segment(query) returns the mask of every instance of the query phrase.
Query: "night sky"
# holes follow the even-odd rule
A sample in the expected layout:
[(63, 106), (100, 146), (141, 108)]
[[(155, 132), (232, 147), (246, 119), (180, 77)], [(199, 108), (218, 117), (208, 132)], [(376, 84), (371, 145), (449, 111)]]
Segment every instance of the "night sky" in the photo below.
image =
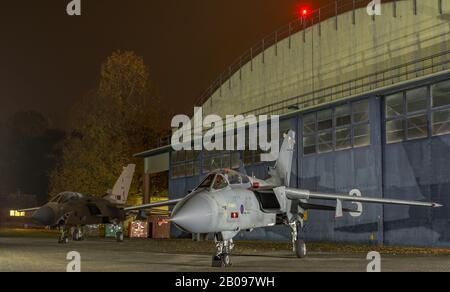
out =
[(98, 81), (101, 62), (116, 49), (131, 50), (142, 56), (150, 68), (152, 81), (157, 87), (163, 100), (172, 104), (175, 113), (191, 113), (194, 102), (213, 80), (244, 52), (262, 38), (295, 18), (295, 7), (300, 4), (308, 4), (312, 9), (331, 1), (260, 0), (82, 0), (82, 17), (68, 17), (65, 9), (70, 0), (29, 0), (25, 1), (3, 1), (0, 10), (0, 113), (2, 122), (16, 110), (36, 110), (49, 117), (55, 128), (67, 128), (67, 112), (75, 100), (95, 87)]

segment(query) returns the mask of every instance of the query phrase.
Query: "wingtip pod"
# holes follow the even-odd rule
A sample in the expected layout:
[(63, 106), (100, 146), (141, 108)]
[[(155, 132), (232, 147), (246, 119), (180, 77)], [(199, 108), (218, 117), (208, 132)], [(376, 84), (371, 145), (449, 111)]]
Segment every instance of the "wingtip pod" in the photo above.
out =
[(439, 208), (443, 207), (443, 205), (435, 203), (432, 203), (432, 207), (435, 208)]

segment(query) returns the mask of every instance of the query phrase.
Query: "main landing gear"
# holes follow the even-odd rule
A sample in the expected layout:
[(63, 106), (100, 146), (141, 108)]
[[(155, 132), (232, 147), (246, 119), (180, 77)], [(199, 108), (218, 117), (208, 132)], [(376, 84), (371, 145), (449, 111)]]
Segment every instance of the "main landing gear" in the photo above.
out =
[(231, 252), (234, 247), (234, 244), (232, 239), (227, 240), (223, 240), (222, 235), (220, 234), (215, 234), (214, 236), (216, 247), (216, 252), (212, 259), (212, 267), (222, 267), (220, 268), (231, 266), (230, 255)]
[(84, 239), (83, 231), (81, 226), (76, 226), (78, 227), (74, 227), (72, 231), (72, 237), (73, 241), (83, 241)]
[(305, 258), (307, 253), (306, 246), (305, 242), (299, 237), (299, 228), (301, 225), (301, 223), (296, 221), (296, 222), (289, 223), (289, 225), (291, 229), (292, 242), (293, 246), (293, 251), (299, 259), (300, 258)]
[(122, 229), (120, 225), (116, 223), (114, 223), (115, 237), (116, 241), (119, 242), (123, 242), (124, 240), (124, 235)]
[(58, 238), (58, 243), (61, 244), (68, 244), (69, 242), (69, 240), (68, 235), (69, 231), (67, 227), (63, 225), (60, 225), (59, 228), (60, 234)]

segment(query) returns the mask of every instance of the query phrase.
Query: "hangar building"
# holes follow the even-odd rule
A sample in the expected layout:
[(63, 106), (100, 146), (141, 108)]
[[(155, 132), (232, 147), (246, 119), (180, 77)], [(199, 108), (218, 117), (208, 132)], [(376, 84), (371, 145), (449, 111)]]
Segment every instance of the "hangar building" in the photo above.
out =
[[(365, 6), (371, 1), (342, 0), (316, 11), (306, 18), (300, 19), (273, 33), (244, 54), (220, 76), (201, 98), (198, 105), (203, 107), (204, 114), (232, 115), (243, 114), (265, 114), (281, 116), (280, 130), (294, 129), (298, 134), (291, 186), (317, 191), (347, 193), (352, 189), (359, 188), (365, 196), (415, 200), (433, 201), (443, 204), (443, 208), (431, 210), (411, 207), (364, 205), (363, 216), (335, 219), (334, 214), (320, 211), (310, 212), (304, 231), (306, 241), (325, 241), (444, 247), (450, 246), (450, 2), (438, 0), (407, 0), (382, 3), (382, 16), (369, 16)], [(267, 175), (267, 164), (260, 161), (258, 152), (245, 151), (239, 152), (172, 152), (169, 145), (159, 147), (136, 155), (144, 158), (147, 176), (163, 171), (169, 171), (169, 192), (173, 198), (182, 197), (200, 181), (211, 168), (212, 162), (221, 167), (240, 168), (242, 163), (248, 173), (262, 178)], [(237, 238), (254, 239), (290, 240), (289, 229), (281, 226), (241, 233)], [(145, 189), (149, 188), (147, 178)]]

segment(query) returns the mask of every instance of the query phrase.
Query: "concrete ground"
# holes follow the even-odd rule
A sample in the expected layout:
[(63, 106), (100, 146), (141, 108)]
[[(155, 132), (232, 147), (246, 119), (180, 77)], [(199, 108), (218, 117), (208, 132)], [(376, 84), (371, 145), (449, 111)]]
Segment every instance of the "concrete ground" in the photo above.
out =
[[(111, 239), (88, 239), (82, 242), (71, 242), (67, 245), (58, 245), (54, 236), (22, 236), (0, 234), (0, 272), (21, 271), (37, 271), (64, 272), (69, 262), (66, 258), (68, 252), (73, 251), (79, 252), (81, 256), (81, 271), (107, 271), (118, 272), (122, 271), (175, 272), (186, 272), (221, 271), (216, 268), (211, 268), (211, 255), (214, 249), (212, 242), (203, 242), (197, 243), (190, 240), (133, 240), (127, 239), (122, 243), (118, 243)], [(335, 252), (321, 251), (315, 246), (306, 259), (297, 259), (289, 249), (289, 243), (264, 243), (236, 242), (236, 250), (232, 258), (233, 266), (224, 270), (232, 272), (276, 272), (280, 271), (299, 272), (326, 271), (337, 272), (342, 271), (365, 272), (369, 262), (366, 258), (367, 252), (358, 251), (346, 252), (339, 249)], [(414, 271), (450, 271), (450, 253), (445, 252), (414, 254), (409, 253), (399, 254), (390, 253), (381, 255), (381, 270), (387, 272)]]

